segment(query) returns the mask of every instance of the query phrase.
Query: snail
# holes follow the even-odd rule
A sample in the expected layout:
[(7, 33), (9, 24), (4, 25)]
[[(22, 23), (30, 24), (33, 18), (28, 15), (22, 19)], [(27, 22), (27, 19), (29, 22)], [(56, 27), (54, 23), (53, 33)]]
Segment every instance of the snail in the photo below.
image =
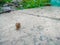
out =
[(21, 27), (21, 23), (16, 23), (16, 30), (19, 30)]

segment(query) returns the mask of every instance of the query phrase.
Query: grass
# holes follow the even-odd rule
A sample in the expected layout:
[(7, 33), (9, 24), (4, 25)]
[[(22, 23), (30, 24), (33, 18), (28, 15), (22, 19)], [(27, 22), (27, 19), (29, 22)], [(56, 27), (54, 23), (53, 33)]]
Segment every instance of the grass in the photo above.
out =
[(9, 3), (13, 0), (0, 0), (0, 6), (1, 6), (6, 3), (8, 2)]
[(47, 3), (50, 3), (50, 0), (23, 0), (22, 3), (23, 7), (26, 8), (33, 8), (43, 6)]
[[(50, 3), (50, 0), (21, 0), (23, 1), (19, 2), (21, 6), (22, 4), (22, 8), (26, 9), (29, 8), (34, 8), (44, 6), (46, 3)], [(11, 1), (13, 0), (0, 0), (0, 6), (3, 5), (3, 4), (8, 2), (9, 3), (13, 2)], [(19, 8), (20, 7), (16, 8), (19, 9)]]

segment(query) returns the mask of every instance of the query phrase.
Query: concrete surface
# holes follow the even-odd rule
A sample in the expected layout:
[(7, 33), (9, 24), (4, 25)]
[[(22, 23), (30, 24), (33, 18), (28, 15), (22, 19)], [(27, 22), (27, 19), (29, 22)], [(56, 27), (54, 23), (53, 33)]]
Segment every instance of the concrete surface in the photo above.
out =
[[(15, 11), (8, 13), (0, 14), (0, 45), (60, 45), (60, 7), (45, 7), (41, 8), (37, 8), (31, 9), (27, 9)], [(20, 22), (21, 24), (21, 29), (17, 31), (15, 26), (16, 22)]]

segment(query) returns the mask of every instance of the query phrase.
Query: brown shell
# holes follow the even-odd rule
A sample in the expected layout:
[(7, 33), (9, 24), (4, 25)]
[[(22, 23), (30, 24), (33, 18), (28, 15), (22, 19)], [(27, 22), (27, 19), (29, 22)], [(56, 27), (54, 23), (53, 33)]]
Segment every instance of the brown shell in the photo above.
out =
[(20, 23), (16, 23), (16, 30), (19, 30), (21, 28), (21, 24)]

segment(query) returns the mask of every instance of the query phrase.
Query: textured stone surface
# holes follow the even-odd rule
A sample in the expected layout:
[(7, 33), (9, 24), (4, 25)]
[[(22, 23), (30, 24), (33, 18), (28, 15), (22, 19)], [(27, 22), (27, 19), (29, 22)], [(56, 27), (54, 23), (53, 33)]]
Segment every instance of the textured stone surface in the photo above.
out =
[[(11, 12), (6, 14), (7, 13), (3, 14), (0, 14), (0, 45), (60, 45), (60, 8), (58, 7), (46, 7), (42, 8), (38, 8), (32, 9), (28, 9), (16, 11)], [(15, 26), (16, 22), (20, 22), (21, 24), (21, 29), (17, 31)]]

